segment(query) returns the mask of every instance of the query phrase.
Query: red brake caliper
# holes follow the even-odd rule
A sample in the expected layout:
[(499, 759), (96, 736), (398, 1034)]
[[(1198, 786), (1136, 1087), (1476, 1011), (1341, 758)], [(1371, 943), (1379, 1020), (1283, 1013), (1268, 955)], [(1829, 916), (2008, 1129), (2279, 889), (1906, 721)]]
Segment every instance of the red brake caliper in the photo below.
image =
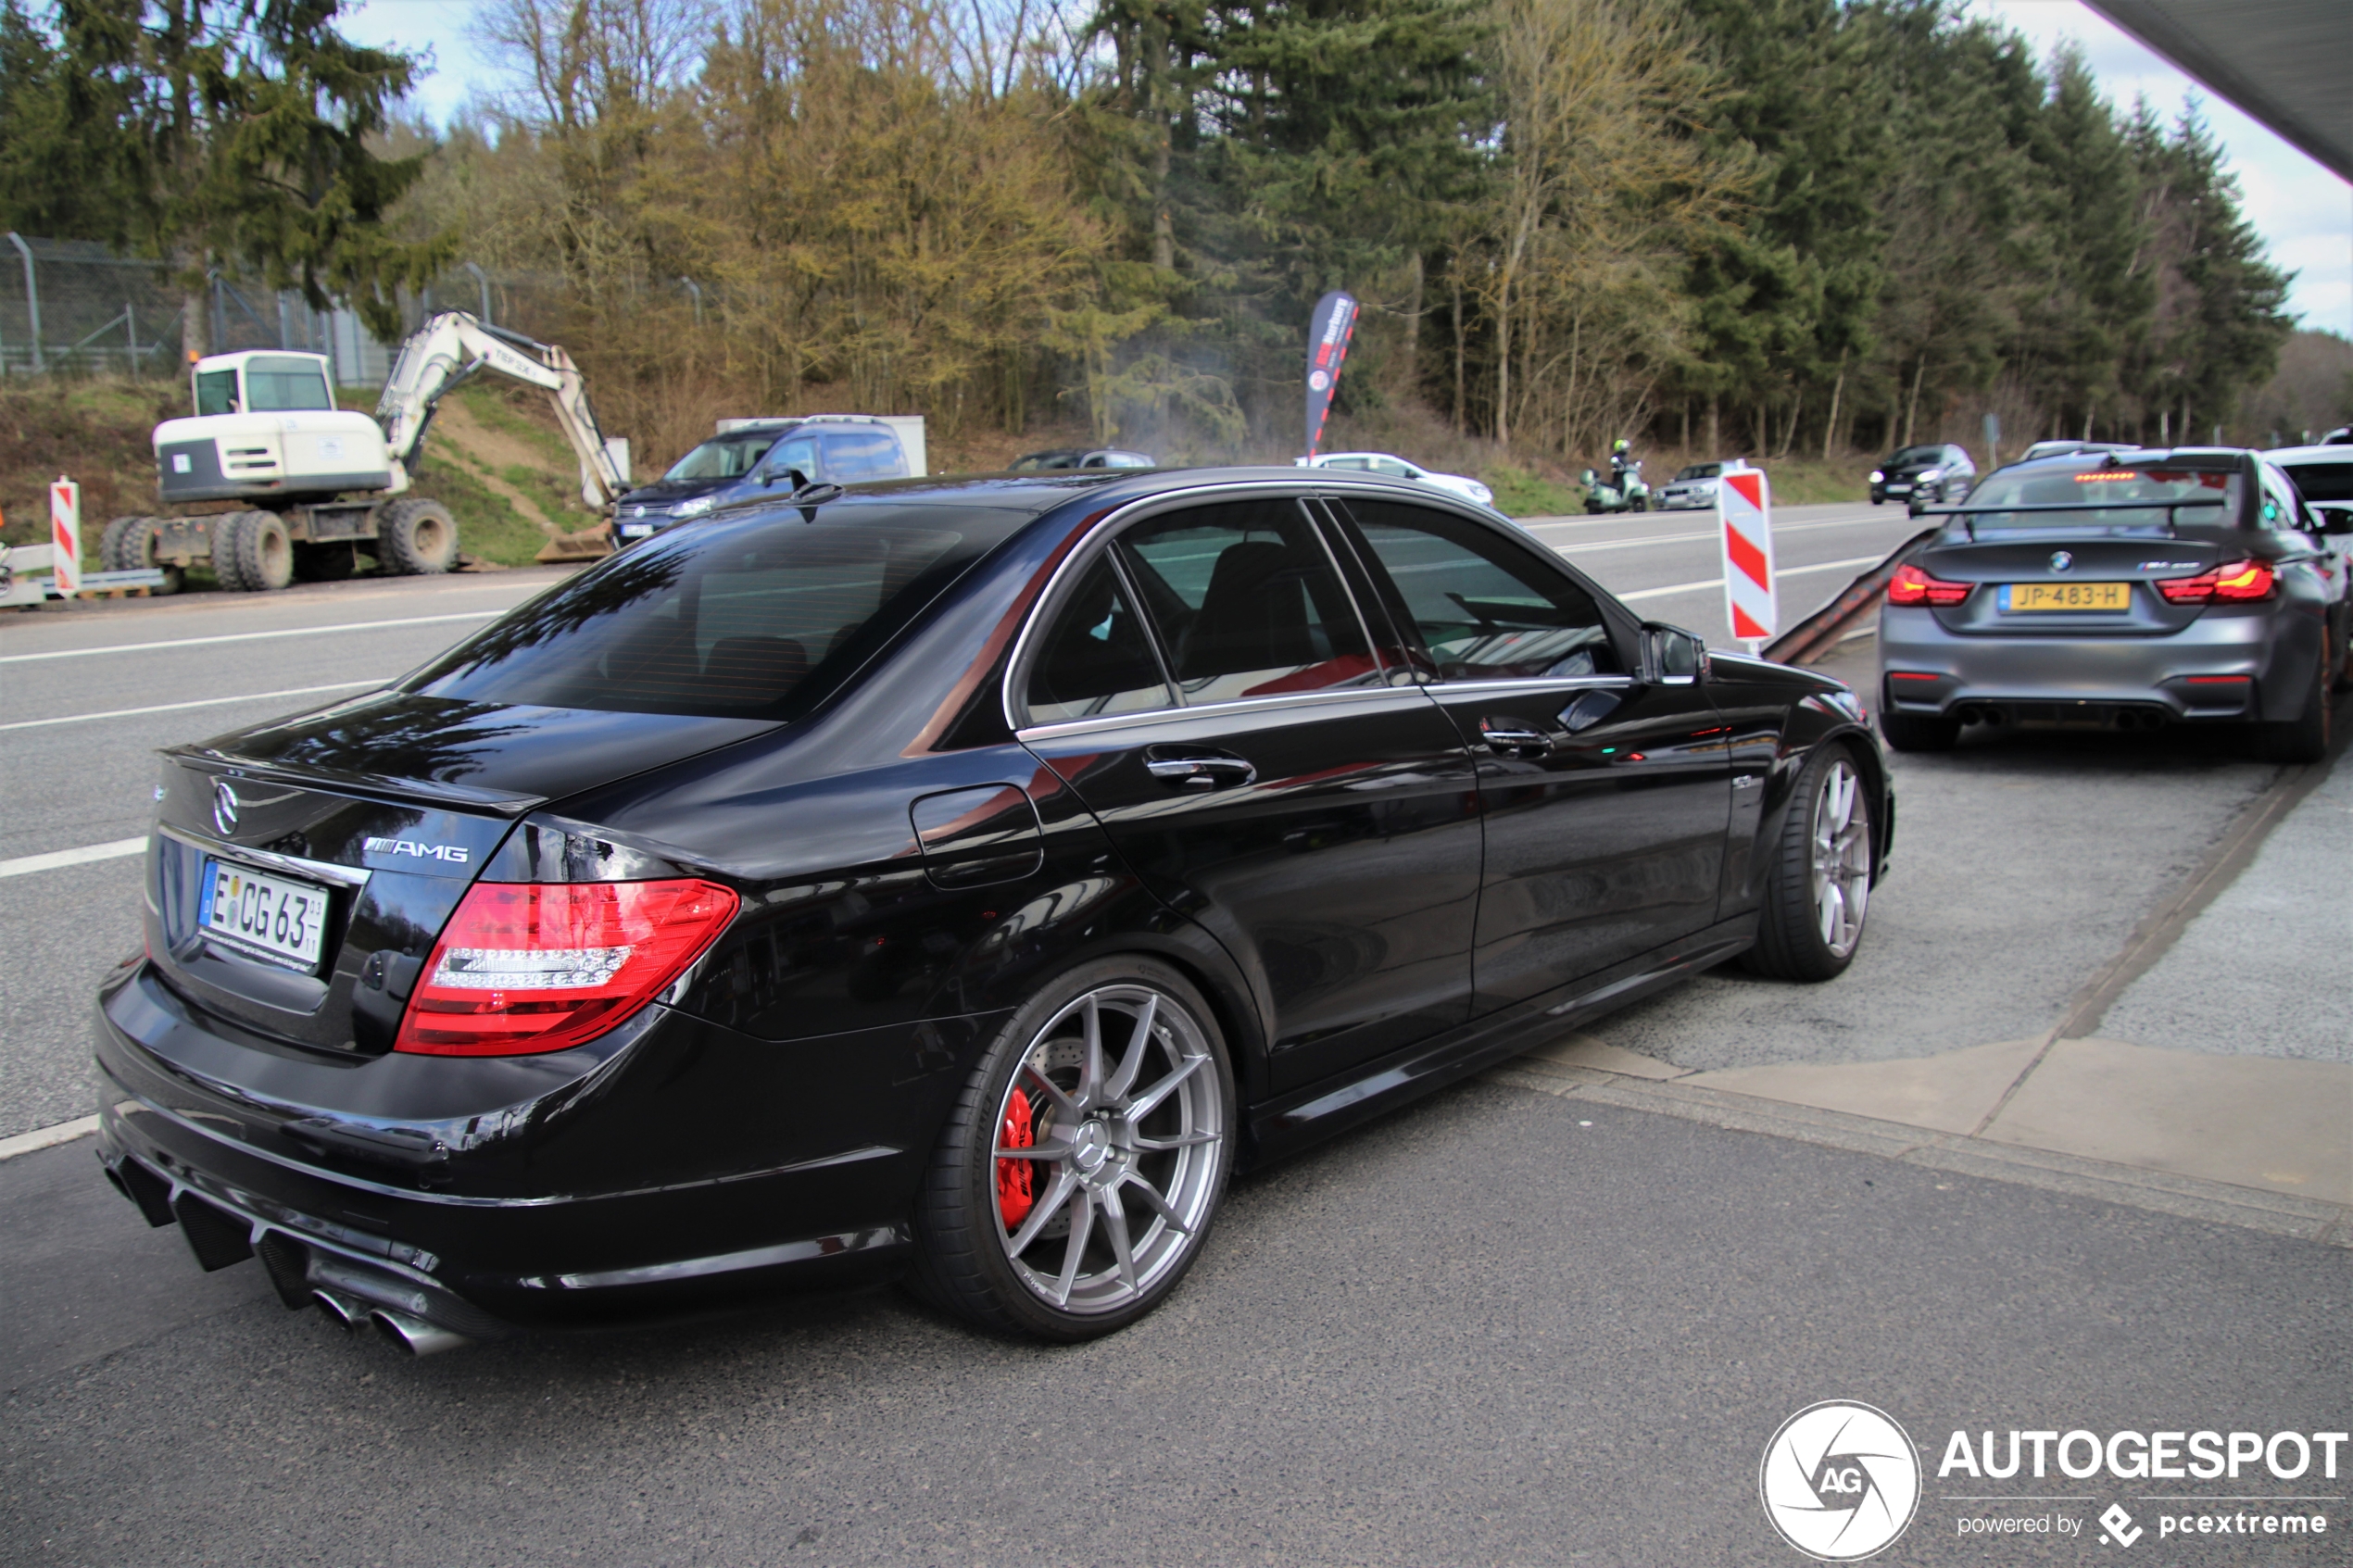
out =
[[(997, 1169), (997, 1185), (1001, 1217), (1007, 1227), (1018, 1226), (1033, 1207), (1032, 1165), (1027, 1160), (1000, 1159)], [(1000, 1142), (1000, 1148), (1026, 1148), (1034, 1144), (1032, 1107), (1024, 1090), (1016, 1087), (1011, 1096)]]

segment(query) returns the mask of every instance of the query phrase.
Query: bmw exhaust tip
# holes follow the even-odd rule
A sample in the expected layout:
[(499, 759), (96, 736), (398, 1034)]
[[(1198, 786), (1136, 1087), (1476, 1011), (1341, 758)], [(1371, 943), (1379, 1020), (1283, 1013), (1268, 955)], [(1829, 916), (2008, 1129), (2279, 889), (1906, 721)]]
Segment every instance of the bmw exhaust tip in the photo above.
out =
[(474, 1342), (470, 1337), (409, 1315), (379, 1309), (369, 1312), (368, 1319), (386, 1341), (412, 1356), (421, 1358), (468, 1346)]
[(312, 1298), (329, 1319), (346, 1331), (354, 1330), (368, 1313), (366, 1308), (355, 1299), (330, 1290), (320, 1289), (312, 1291)]

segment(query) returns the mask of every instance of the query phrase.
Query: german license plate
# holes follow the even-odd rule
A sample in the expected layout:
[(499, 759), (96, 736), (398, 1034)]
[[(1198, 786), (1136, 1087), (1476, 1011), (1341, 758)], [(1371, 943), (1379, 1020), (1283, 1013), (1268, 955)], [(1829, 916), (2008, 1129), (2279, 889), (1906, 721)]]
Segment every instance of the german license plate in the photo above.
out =
[(2004, 585), (1997, 603), (2004, 613), (2048, 611), (2124, 611), (2131, 607), (2131, 584), (2124, 583), (2029, 583)]
[(315, 972), (321, 955), (329, 897), (325, 888), (214, 859), (206, 859), (199, 911), (199, 926), (209, 940), (293, 969)]
[(1883, 486), (1886, 495), (1908, 495), (1913, 487), (1908, 482), (1890, 482)]

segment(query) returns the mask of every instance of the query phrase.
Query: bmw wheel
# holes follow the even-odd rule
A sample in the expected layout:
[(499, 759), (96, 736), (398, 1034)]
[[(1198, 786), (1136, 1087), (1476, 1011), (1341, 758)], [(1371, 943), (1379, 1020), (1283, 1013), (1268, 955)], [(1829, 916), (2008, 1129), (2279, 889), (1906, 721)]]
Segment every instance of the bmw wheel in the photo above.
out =
[(1834, 977), (1848, 968), (1862, 938), (1872, 879), (1875, 843), (1869, 783), (1851, 750), (1834, 743), (1818, 749), (1801, 774), (1791, 799), (1768, 872), (1758, 939), (1743, 961), (1753, 972), (1778, 978), (1820, 982)]
[(1140, 957), (1088, 963), (1043, 988), (1019, 1010), (985, 1053), (950, 1118), (917, 1205), (915, 1289), (937, 1304), (985, 1327), (1067, 1342), (1113, 1332), (1148, 1312), (1171, 1292), (1200, 1253), (1225, 1190), (1238, 1130), (1232, 1070), (1214, 1017), (1195, 988), (1170, 966)]

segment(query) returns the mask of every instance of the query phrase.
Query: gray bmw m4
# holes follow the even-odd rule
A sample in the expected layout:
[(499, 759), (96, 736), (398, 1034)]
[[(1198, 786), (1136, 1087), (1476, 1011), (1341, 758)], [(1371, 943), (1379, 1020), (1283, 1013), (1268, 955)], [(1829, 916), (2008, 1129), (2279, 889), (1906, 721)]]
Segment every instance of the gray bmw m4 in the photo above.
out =
[(2352, 623), (2345, 564), (2319, 536), (2353, 526), (2341, 515), (2309, 508), (2282, 472), (2252, 451), (2207, 448), (2065, 455), (2010, 466), (1987, 477), (1961, 507), (1941, 510), (1944, 531), (1890, 582), (1880, 630), (1883, 734), (1899, 751), (1950, 748), (1965, 725), (2058, 721), (2145, 731), (2179, 723), (2236, 725), (2272, 760), (2316, 760), (2328, 748), (2331, 688), (2344, 684)]

